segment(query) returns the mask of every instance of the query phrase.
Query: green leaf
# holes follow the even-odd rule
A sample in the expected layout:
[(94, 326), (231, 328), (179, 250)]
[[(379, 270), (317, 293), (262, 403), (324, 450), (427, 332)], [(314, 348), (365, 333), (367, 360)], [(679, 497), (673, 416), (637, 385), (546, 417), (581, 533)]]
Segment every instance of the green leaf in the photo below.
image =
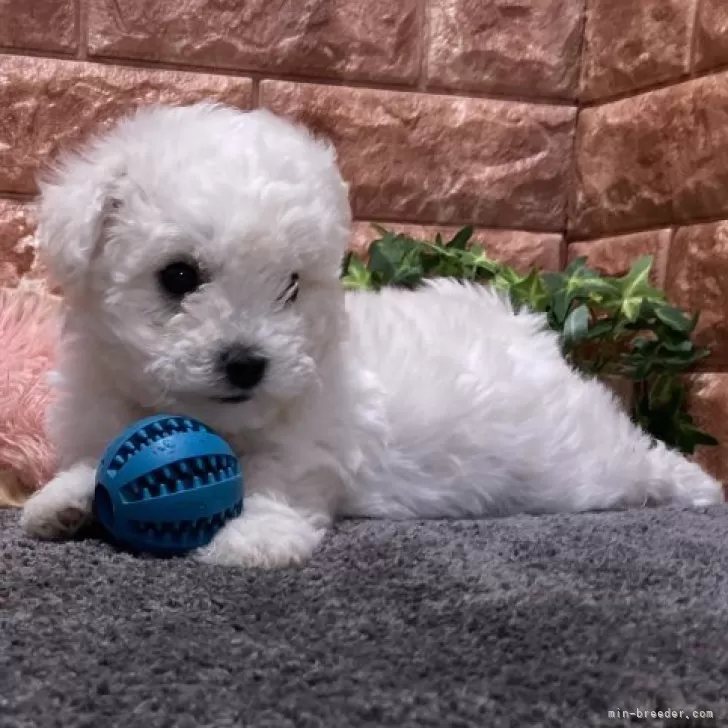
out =
[(391, 281), (391, 285), (412, 288), (416, 287), (421, 281), (423, 277), (423, 268), (415, 258), (415, 256), (410, 256), (409, 259), (404, 261), (397, 269)]
[(710, 356), (711, 350), (707, 348), (700, 348), (694, 350), (692, 354), (691, 361), (691, 365), (705, 358)]
[(563, 334), (564, 340), (569, 343), (575, 343), (584, 339), (588, 333), (589, 323), (589, 310), (587, 306), (583, 304), (571, 311), (564, 323)]
[(551, 311), (556, 320), (560, 326), (563, 326), (570, 306), (574, 296), (567, 290), (563, 289), (552, 294)]
[(473, 233), (473, 226), (466, 226), (459, 230), (449, 243), (448, 242), (447, 247), (461, 250), (465, 250), (468, 242), (471, 238)]
[(653, 372), (655, 364), (653, 358), (645, 358), (645, 359), (636, 361), (634, 371), (632, 375), (632, 378), (637, 381), (646, 380)]
[(622, 300), (621, 309), (622, 313), (628, 321), (633, 322), (637, 321), (640, 312), (642, 301), (641, 297), (627, 297)]
[(381, 274), (385, 283), (389, 282), (395, 274), (397, 269), (396, 257), (392, 248), (388, 248), (380, 244), (376, 243), (370, 247), (368, 267), (370, 272)]
[(508, 267), (503, 267), (498, 274), (503, 280), (507, 281), (509, 285), (516, 285), (526, 278), (520, 275), (515, 269)]
[(574, 291), (579, 291), (580, 294), (592, 297), (616, 297), (620, 296), (620, 291), (618, 286), (614, 282), (599, 278), (594, 278), (588, 277), (586, 278), (574, 276), (567, 280), (567, 287)]
[(513, 286), (512, 281), (505, 276), (501, 270), (492, 278), (491, 285), (497, 290), (505, 292), (509, 292)]
[(572, 260), (567, 266), (564, 270), (564, 273), (567, 278), (572, 276), (586, 269), (586, 264), (587, 260), (586, 256), (581, 256)]
[(673, 342), (666, 340), (661, 341), (661, 347), (667, 351), (673, 353), (692, 353), (695, 348), (693, 342), (689, 339), (685, 339)]
[(719, 445), (719, 441), (714, 437), (708, 433), (690, 425), (688, 425), (683, 428), (683, 432), (690, 437), (693, 446), (715, 446)]
[(458, 250), (447, 247), (441, 244), (424, 243), (424, 246), (430, 250), (434, 254), (438, 256), (442, 260), (457, 260), (461, 254)]
[(642, 353), (648, 351), (652, 351), (655, 349), (659, 342), (654, 339), (643, 336), (636, 336), (632, 341), (631, 345), (633, 349)]
[(511, 293), (515, 303), (528, 306), (531, 310), (540, 312), (544, 310), (549, 298), (542, 279), (538, 271), (534, 269), (527, 276), (511, 286)]
[(398, 235), (390, 238), (385, 237), (381, 241), (376, 241), (370, 246), (368, 268), (374, 280), (382, 285), (395, 284), (398, 278), (398, 271), (402, 268), (409, 268), (419, 263), (421, 247), (417, 242), (403, 235)]
[(654, 302), (664, 302), (664, 295), (650, 284), (649, 277), (652, 265), (652, 256), (644, 256), (635, 261), (629, 273), (616, 281), (622, 294), (621, 312), (629, 322), (636, 322), (641, 316), (646, 317), (652, 314)]
[(595, 340), (602, 339), (609, 335), (612, 331), (613, 325), (611, 320), (601, 320), (596, 322), (590, 327), (586, 337), (587, 340)]
[(649, 284), (649, 276), (652, 266), (653, 261), (652, 256), (643, 256), (634, 262), (629, 272), (619, 280), (620, 287), (625, 297), (631, 297), (637, 295), (642, 295), (645, 290), (652, 287)]
[(650, 385), (648, 394), (649, 402), (652, 407), (664, 406), (669, 403), (674, 389), (676, 385), (674, 377), (667, 374), (662, 374), (655, 377)]
[(674, 331), (682, 333), (689, 333), (692, 329), (693, 324), (692, 319), (687, 316), (678, 308), (670, 306), (658, 306), (654, 308), (654, 315), (664, 324)]
[(370, 274), (365, 265), (360, 260), (353, 256), (350, 256), (346, 264), (346, 272), (342, 280), (344, 287), (349, 290), (365, 290), (373, 287)]
[(542, 275), (542, 279), (547, 291), (550, 295), (554, 295), (558, 291), (566, 289), (566, 285), (567, 277), (562, 273), (556, 273), (550, 272)]
[(469, 249), (471, 254), (476, 277), (483, 279), (490, 279), (502, 269), (501, 265), (490, 259), (482, 248), (473, 248)]

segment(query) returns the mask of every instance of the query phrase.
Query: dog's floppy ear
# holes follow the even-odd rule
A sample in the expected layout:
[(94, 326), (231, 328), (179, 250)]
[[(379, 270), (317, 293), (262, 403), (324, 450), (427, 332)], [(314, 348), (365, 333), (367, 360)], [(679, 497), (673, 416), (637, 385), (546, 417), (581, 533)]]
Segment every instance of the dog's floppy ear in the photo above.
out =
[(38, 244), (40, 256), (47, 267), (54, 282), (68, 294), (77, 288), (84, 280), (90, 264), (100, 244), (103, 231), (105, 214), (116, 204), (113, 194), (115, 183), (123, 172), (122, 160), (116, 155), (94, 143), (81, 153), (67, 154), (39, 181), (40, 195), (38, 210)]

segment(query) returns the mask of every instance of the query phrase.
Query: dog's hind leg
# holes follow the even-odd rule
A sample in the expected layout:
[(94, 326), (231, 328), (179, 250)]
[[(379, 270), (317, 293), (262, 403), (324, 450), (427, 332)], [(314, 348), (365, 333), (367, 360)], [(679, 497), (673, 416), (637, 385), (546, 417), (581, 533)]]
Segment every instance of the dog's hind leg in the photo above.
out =
[(689, 460), (680, 453), (669, 449), (662, 442), (656, 442), (646, 455), (651, 465), (651, 477), (648, 483), (647, 494), (649, 501), (654, 503), (673, 502), (694, 507), (706, 506), (724, 501), (722, 486), (697, 464)]

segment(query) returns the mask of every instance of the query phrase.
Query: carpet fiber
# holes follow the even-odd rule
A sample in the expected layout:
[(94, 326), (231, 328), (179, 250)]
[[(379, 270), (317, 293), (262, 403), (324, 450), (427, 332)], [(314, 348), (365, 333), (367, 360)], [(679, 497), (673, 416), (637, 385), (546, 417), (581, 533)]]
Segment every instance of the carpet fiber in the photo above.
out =
[[(728, 726), (728, 508), (718, 507), (699, 512), (664, 509), (574, 516), (524, 517), (476, 522), (387, 523), (354, 521), (338, 528), (306, 569), (281, 572), (241, 572), (202, 566), (183, 559), (167, 561), (126, 556), (93, 539), (61, 544), (36, 543), (21, 535), (16, 512), (0, 512), (0, 724), (1, 728), (209, 727), (342, 728), (349, 726), (523, 728), (534, 726)], [(690, 720), (638, 719), (639, 710), (685, 711)], [(694, 718), (692, 711), (714, 711), (714, 720)], [(634, 717), (610, 717), (609, 711), (633, 711)]]

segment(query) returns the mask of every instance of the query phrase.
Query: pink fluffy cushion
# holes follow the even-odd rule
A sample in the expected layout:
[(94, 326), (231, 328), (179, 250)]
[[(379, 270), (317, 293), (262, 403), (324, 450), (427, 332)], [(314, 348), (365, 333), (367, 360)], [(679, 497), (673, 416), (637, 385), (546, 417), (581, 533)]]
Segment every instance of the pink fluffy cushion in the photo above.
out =
[(60, 311), (58, 298), (43, 291), (17, 289), (0, 289), (0, 507), (19, 506), (53, 475), (55, 464), (55, 455), (45, 432), (45, 412), (51, 396), (49, 380), (60, 332)]

